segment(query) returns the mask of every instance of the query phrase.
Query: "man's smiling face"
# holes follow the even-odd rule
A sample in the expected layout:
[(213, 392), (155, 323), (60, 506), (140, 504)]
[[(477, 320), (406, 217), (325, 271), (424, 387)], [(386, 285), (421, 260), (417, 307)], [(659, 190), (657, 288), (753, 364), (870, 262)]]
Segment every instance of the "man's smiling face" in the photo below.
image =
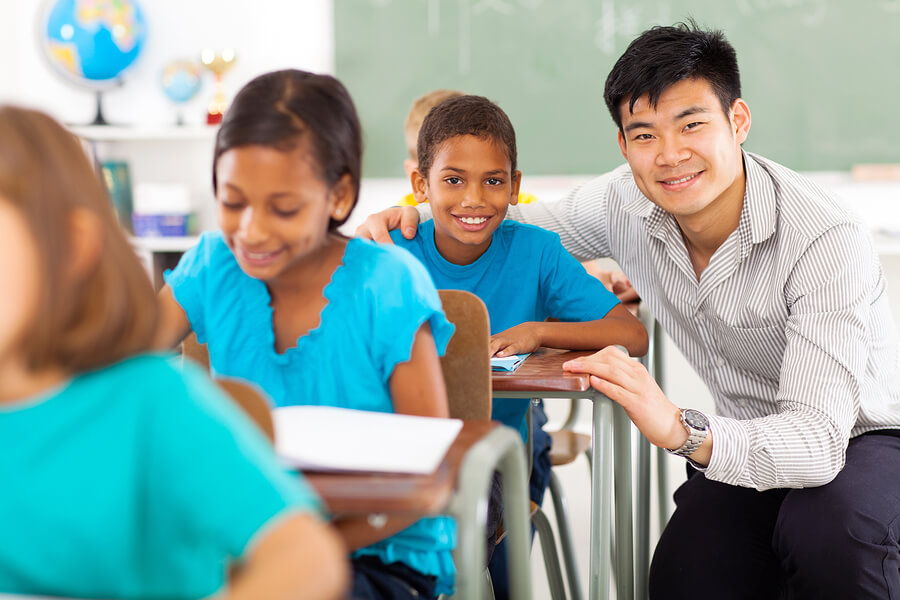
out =
[(750, 116), (747, 104), (738, 98), (726, 115), (717, 96), (708, 82), (701, 79), (686, 79), (672, 85), (661, 94), (655, 107), (648, 102), (647, 96), (639, 97), (632, 110), (628, 111), (628, 98), (621, 104), (622, 128), (618, 137), (621, 152), (629, 164), (636, 184), (647, 198), (683, 222), (687, 220), (703, 220), (703, 215), (717, 212), (716, 206), (742, 201), (744, 186), (741, 145), (749, 132)]

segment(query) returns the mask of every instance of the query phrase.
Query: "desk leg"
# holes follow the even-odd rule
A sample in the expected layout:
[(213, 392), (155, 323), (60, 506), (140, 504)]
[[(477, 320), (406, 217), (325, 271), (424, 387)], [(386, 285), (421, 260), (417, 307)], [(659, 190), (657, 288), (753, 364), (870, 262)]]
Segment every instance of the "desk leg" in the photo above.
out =
[(617, 600), (633, 600), (634, 593), (633, 512), (631, 438), (632, 425), (627, 415), (619, 405), (614, 405), (614, 412), (615, 474), (616, 556), (616, 568)]
[(592, 418), (592, 444), (591, 515), (589, 596), (593, 600), (609, 600), (610, 575), (611, 520), (613, 501), (613, 489), (611, 485), (613, 466), (612, 446), (613, 436), (613, 402), (602, 395), (596, 395), (593, 399)]
[(519, 433), (507, 427), (498, 427), (468, 451), (461, 466), (457, 492), (451, 505), (450, 513), (457, 518), (458, 542), (454, 554), (454, 561), (457, 568), (457, 591), (455, 597), (468, 600), (482, 600), (484, 589), (486, 518), (491, 476), (495, 468), (502, 474), (505, 528), (508, 532), (507, 546), (511, 598), (515, 600), (531, 600), (529, 508), (524, 453)]

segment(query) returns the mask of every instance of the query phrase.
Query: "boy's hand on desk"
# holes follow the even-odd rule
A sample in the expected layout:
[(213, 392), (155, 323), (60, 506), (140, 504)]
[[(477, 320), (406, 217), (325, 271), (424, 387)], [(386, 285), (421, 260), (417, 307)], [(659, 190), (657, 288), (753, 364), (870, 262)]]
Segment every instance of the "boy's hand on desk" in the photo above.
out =
[(589, 374), (592, 387), (621, 405), (634, 424), (653, 445), (670, 449), (679, 448), (688, 437), (685, 427), (681, 424), (679, 408), (668, 399), (644, 366), (615, 347), (608, 347), (592, 355), (568, 361), (562, 365), (565, 371)]
[(501, 357), (532, 352), (538, 349), (541, 345), (541, 337), (539, 333), (539, 323), (526, 322), (491, 336), (490, 347), (491, 356)]
[(418, 211), (414, 207), (408, 206), (392, 207), (376, 213), (369, 215), (363, 223), (357, 227), (354, 236), (369, 239), (382, 243), (393, 243), (389, 234), (391, 230), (401, 229), (402, 235), (409, 240), (415, 236), (419, 221)]

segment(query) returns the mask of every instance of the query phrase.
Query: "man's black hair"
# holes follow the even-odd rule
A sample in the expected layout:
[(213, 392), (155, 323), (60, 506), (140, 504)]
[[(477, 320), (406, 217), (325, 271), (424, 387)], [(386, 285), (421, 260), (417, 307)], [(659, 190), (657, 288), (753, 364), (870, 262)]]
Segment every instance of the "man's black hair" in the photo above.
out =
[(728, 115), (734, 101), (741, 96), (740, 79), (736, 53), (721, 31), (708, 31), (700, 29), (692, 19), (672, 26), (655, 26), (645, 31), (631, 43), (615, 64), (606, 80), (604, 98), (612, 117), (621, 132), (622, 128), (621, 106), (623, 102), (628, 101), (628, 110), (632, 112), (636, 101), (647, 94), (650, 106), (655, 108), (662, 93), (672, 85), (686, 79), (701, 79), (708, 82), (719, 100), (724, 112)]

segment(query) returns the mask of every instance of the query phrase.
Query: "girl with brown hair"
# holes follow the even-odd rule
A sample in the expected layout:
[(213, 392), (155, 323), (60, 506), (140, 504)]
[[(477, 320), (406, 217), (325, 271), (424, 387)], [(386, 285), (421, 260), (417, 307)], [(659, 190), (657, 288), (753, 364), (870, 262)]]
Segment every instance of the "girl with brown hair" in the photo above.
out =
[[(337, 598), (342, 592), (346, 570), (343, 547), (332, 530), (320, 521), (318, 500), (303, 483), (282, 471), (263, 437), (201, 372), (187, 368), (181, 373), (164, 357), (147, 354), (158, 323), (153, 288), (115, 221), (105, 193), (76, 139), (48, 116), (22, 108), (0, 107), (0, 272), (6, 287), (0, 298), (0, 457), (0, 593), (100, 598), (198, 598), (220, 593), (222, 598)], [(225, 580), (231, 562), (241, 563), (236, 578)]]

